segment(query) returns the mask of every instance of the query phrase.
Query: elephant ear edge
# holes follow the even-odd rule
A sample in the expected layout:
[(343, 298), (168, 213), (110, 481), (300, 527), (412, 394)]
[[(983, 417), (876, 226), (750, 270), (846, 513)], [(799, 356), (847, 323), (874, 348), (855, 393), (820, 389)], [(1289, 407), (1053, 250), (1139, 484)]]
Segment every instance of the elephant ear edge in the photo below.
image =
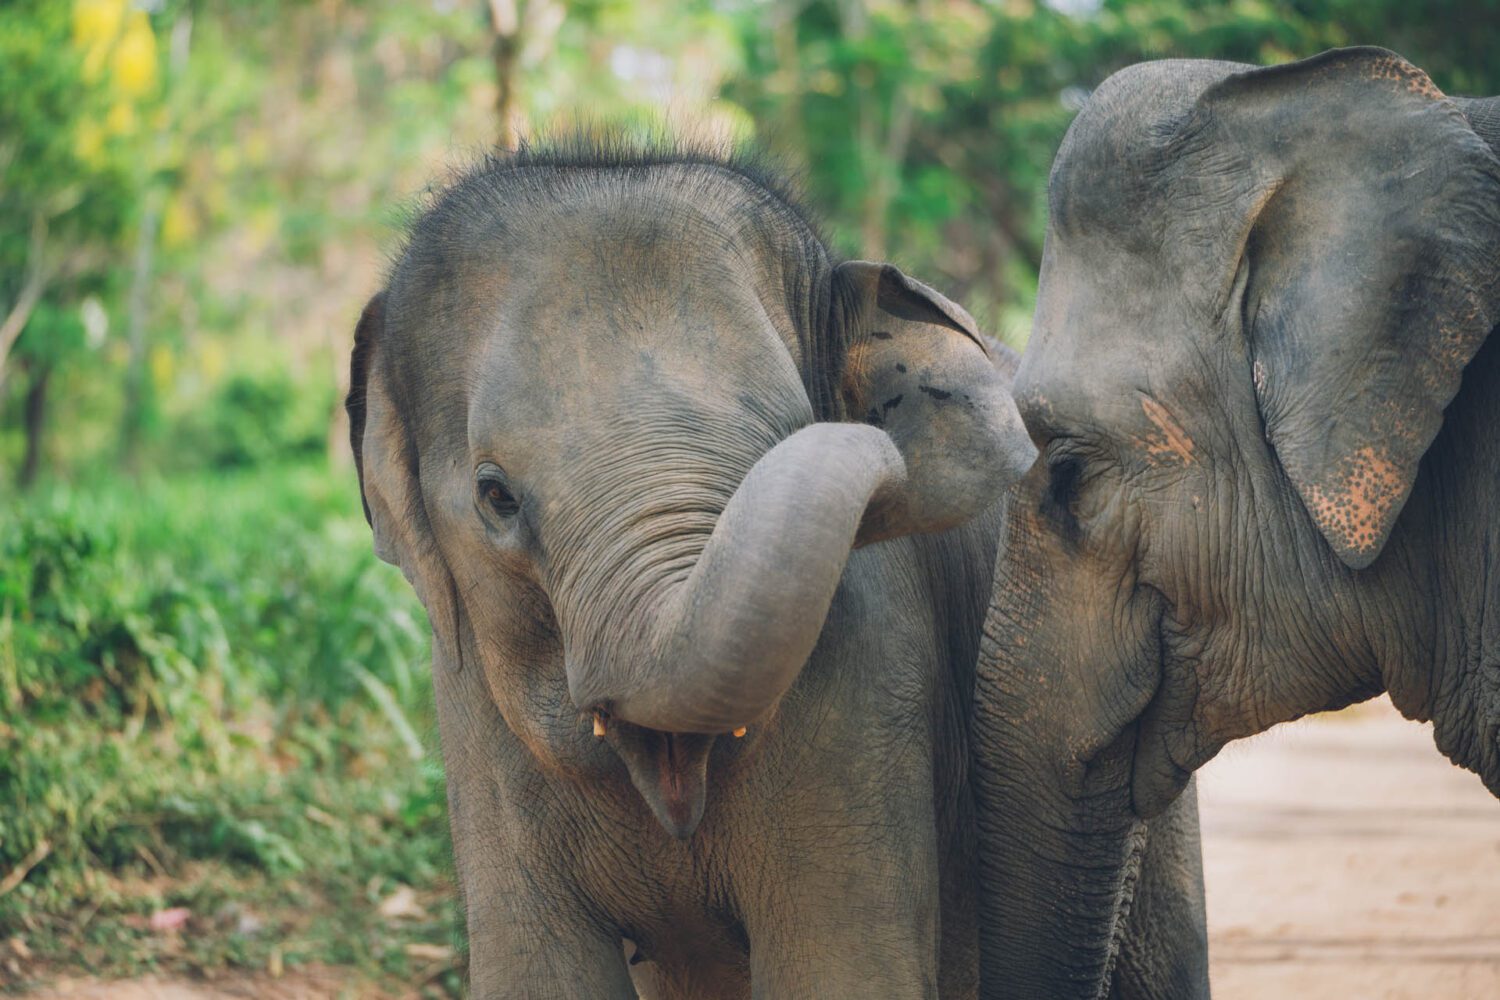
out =
[(356, 326), (350, 361), (350, 382), (344, 405), (349, 423), (349, 439), (357, 474), (363, 511), (367, 524), (374, 526), (365, 487), (363, 444), (366, 420), (369, 367), (375, 338), (384, 321), (385, 292), (381, 291), (372, 296), (365, 306)]
[(350, 364), (350, 388), (344, 402), (350, 425), (350, 438), (365, 516), (372, 529), (374, 550), (379, 559), (399, 567), (425, 606), (433, 631), (436, 653), (455, 669), (462, 669), (459, 614), (460, 603), (452, 576), (434, 539), (421, 495), (418, 458), (405, 425), (381, 377), (377, 346), (386, 326), (386, 292), (375, 294), (365, 306), (356, 328)]
[(1256, 188), (1242, 262), (1250, 265), (1242, 305), (1256, 397), (1269, 443), (1315, 524), (1343, 563), (1356, 571), (1370, 565), (1382, 550), (1415, 483), (1421, 458), (1441, 428), (1444, 410), (1457, 393), (1463, 371), (1500, 318), (1500, 162), (1457, 107), (1421, 70), (1384, 48), (1337, 49), (1301, 62), (1237, 73), (1204, 90), (1197, 110), (1216, 126), (1217, 141), (1237, 146), (1251, 164), (1270, 165), (1271, 176)]

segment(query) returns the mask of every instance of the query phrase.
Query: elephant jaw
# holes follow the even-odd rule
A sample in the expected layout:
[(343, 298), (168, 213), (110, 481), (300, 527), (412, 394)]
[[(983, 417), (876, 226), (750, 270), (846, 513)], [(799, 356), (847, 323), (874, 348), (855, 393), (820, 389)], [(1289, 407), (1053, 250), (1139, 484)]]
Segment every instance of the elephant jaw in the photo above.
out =
[(634, 786), (664, 829), (677, 840), (688, 840), (696, 830), (704, 814), (706, 801), (708, 759), (718, 735), (665, 732), (634, 725), (612, 717), (606, 727), (596, 724), (596, 732), (605, 729), (604, 735), (625, 764)]

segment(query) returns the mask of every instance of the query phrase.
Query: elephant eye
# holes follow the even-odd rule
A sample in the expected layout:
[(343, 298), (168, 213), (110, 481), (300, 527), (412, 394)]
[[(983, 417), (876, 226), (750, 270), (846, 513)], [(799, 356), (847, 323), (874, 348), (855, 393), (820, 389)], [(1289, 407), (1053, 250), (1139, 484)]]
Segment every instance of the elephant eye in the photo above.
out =
[(1075, 456), (1065, 456), (1049, 463), (1049, 482), (1042, 506), (1042, 511), (1060, 530), (1067, 539), (1076, 541), (1082, 535), (1076, 512), (1079, 488), (1083, 472), (1083, 460)]
[(491, 463), (486, 463), (479, 468), (476, 478), (478, 499), (501, 517), (511, 517), (518, 513), (521, 505), (507, 481), (503, 471)]

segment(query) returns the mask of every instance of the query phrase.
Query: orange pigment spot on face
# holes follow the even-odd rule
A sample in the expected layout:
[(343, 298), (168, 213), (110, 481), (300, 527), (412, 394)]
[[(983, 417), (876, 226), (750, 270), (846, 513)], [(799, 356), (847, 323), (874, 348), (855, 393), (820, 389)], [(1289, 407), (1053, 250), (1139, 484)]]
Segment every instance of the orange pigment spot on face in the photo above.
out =
[(1368, 553), (1378, 545), (1384, 533), (1388, 516), (1404, 492), (1405, 483), (1398, 467), (1372, 446), (1365, 446), (1339, 462), (1327, 487), (1314, 486), (1309, 493), (1311, 511), (1320, 528), (1339, 545), (1355, 553)]
[(1143, 396), (1141, 402), (1142, 408), (1146, 416), (1159, 431), (1159, 435), (1154, 435), (1140, 441), (1155, 465), (1174, 459), (1185, 465), (1194, 462), (1194, 442), (1162, 405), (1150, 397)]

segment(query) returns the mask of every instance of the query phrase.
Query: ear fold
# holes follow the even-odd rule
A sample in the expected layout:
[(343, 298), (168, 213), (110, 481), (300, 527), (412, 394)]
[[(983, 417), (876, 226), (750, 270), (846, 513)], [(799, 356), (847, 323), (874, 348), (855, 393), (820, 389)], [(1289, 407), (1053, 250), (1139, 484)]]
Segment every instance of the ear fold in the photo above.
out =
[(385, 291), (375, 294), (365, 306), (356, 327), (354, 344), (350, 362), (350, 387), (345, 400), (345, 407), (349, 422), (350, 443), (360, 487), (362, 505), (367, 522), (373, 524), (370, 507), (365, 493), (363, 451), (363, 442), (366, 420), (366, 400), (369, 369), (373, 343), (384, 324)]
[(941, 531), (961, 523), (984, 509), (1029, 466), (1036, 455), (1010, 396), (1009, 366), (1003, 369), (966, 311), (926, 285), (912, 279), (891, 265), (858, 261), (841, 264), (835, 272), (835, 300), (843, 315), (848, 342), (841, 391), (848, 416), (885, 429), (904, 458), (908, 475), (901, 487), (877, 499), (867, 511), (855, 544), (860, 545), (908, 533)]
[(385, 292), (377, 293), (366, 306), (357, 325), (351, 360), (350, 390), (345, 402), (350, 421), (350, 436), (366, 518), (373, 531), (375, 552), (381, 559), (399, 567), (424, 604), (431, 622), (438, 655), (452, 665), (461, 665), (458, 642), (457, 597), (454, 583), (432, 534), (420, 488), (420, 458), (388, 385), (388, 366), (381, 364), (380, 345), (385, 325)]
[(1269, 441), (1310, 515), (1339, 557), (1352, 568), (1363, 568), (1377, 558), (1410, 492), (1423, 455), (1440, 428), (1444, 409), (1458, 391), (1461, 374), (1500, 316), (1500, 163), (1458, 110), (1420, 70), (1384, 49), (1336, 50), (1302, 62), (1235, 74), (1205, 90), (1187, 133), (1189, 146), (1233, 156), (1254, 181), (1238, 200), (1246, 220), (1237, 282), (1257, 397)]

